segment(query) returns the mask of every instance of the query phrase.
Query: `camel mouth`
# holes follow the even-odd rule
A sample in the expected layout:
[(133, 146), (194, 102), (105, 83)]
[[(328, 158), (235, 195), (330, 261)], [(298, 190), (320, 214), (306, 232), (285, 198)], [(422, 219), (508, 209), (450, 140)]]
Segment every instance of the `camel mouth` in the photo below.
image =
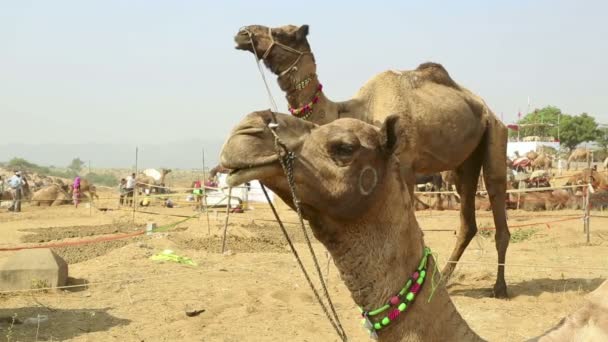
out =
[(235, 49), (240, 50), (248, 51), (252, 51), (252, 46), (253, 42), (252, 42), (247, 34), (243, 33), (239, 33), (234, 37), (235, 45)]
[(245, 168), (233, 169), (230, 172), (226, 180), (227, 184), (232, 187), (240, 185), (253, 180), (258, 180), (263, 177), (269, 173), (274, 171), (278, 165), (277, 161), (276, 161)]

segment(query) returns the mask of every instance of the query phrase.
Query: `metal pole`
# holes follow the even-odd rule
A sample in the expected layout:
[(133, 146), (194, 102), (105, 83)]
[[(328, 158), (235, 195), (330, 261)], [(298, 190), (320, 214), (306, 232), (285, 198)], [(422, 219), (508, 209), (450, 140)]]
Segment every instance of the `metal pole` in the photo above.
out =
[[(93, 205), (94, 197), (89, 190), (90, 199), (89, 200), (89, 213), (91, 217), (92, 215), (92, 209)], [(88, 164), (88, 174), (92, 173), (91, 172), (91, 162), (89, 159)], [(89, 182), (89, 187), (93, 184)]]
[(231, 209), (230, 205), (231, 199), (232, 187), (229, 187), (228, 200), (226, 213), (225, 224), (223, 234), (222, 251), (220, 252), (224, 253), (225, 252), (226, 240), (227, 229), (229, 220), (230, 209)]
[(137, 183), (138, 163), (138, 147), (136, 147), (135, 154), (135, 185), (134, 185), (132, 198), (133, 212), (132, 220), (134, 223), (135, 219), (135, 215), (137, 206), (136, 196), (137, 198)]

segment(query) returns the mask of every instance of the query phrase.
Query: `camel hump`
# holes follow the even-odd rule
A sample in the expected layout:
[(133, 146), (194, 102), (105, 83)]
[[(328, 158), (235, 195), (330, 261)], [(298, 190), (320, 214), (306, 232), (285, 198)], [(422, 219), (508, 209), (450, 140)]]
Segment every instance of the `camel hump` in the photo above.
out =
[(421, 77), (426, 80), (439, 84), (445, 85), (456, 89), (460, 89), (456, 82), (452, 79), (447, 71), (441, 64), (432, 62), (425, 62), (427, 63), (420, 64), (416, 70), (419, 72)]

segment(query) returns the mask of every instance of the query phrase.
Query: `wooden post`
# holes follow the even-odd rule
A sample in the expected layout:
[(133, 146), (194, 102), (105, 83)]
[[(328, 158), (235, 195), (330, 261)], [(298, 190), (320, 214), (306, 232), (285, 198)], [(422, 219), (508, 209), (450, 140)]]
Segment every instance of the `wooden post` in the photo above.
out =
[(136, 221), (135, 220), (135, 217), (137, 205), (137, 199), (136, 201), (137, 195), (137, 179), (136, 181), (138, 170), (138, 147), (136, 147), (135, 154), (135, 185), (133, 189), (132, 201), (133, 207), (133, 211), (132, 222)]
[(225, 224), (223, 234), (222, 250), (222, 254), (225, 252), (226, 240), (227, 229), (229, 220), (230, 208), (231, 210), (230, 203), (231, 199), (232, 187), (229, 187), (228, 200), (226, 213)]
[(594, 191), (594, 190), (591, 184), (588, 184), (588, 187), (586, 192), (584, 209), (584, 227), (586, 235), (586, 241), (588, 245), (590, 242), (590, 196)]
[[(92, 196), (90, 190), (89, 193), (90, 197), (89, 202), (89, 213), (91, 217), (92, 215), (92, 208), (94, 203), (93, 194)], [(89, 159), (88, 164), (88, 174), (92, 173), (91, 172), (91, 163)], [(89, 187), (90, 187), (92, 183), (89, 183)]]
[(204, 147), (202, 150), (202, 164), (203, 170), (202, 168), (203, 180), (203, 200), (201, 204), (202, 207), (204, 205), (205, 209), (208, 231), (208, 236), (210, 236), (210, 224), (208, 207), (207, 202), (205, 180), (206, 176), (205, 165), (205, 158)]

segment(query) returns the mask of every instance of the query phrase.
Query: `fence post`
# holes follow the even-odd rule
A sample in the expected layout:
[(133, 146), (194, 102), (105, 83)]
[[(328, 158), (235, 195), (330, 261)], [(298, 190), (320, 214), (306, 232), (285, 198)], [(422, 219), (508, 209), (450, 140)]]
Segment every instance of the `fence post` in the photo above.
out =
[(585, 203), (584, 220), (584, 224), (586, 236), (586, 241), (588, 245), (590, 242), (590, 196), (594, 191), (594, 190), (591, 184), (588, 184), (588, 187), (586, 192)]

